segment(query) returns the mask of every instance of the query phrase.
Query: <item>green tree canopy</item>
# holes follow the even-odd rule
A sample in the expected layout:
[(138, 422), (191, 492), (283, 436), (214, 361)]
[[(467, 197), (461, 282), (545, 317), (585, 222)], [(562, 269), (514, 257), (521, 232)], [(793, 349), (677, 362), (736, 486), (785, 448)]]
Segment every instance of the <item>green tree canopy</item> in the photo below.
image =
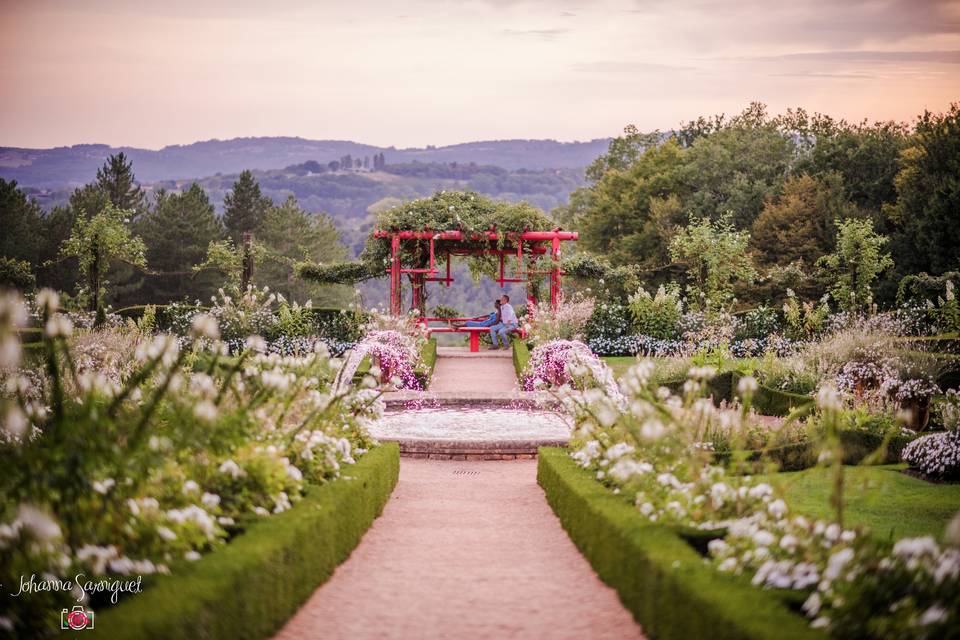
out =
[(228, 235), (237, 243), (241, 242), (243, 233), (248, 232), (254, 232), (258, 230), (268, 209), (273, 205), (272, 201), (261, 193), (261, 189), (250, 170), (245, 170), (240, 175), (238, 179), (224, 198), (224, 222)]
[(873, 302), (873, 285), (881, 273), (891, 268), (894, 264), (889, 254), (881, 252), (888, 239), (876, 233), (871, 219), (836, 221), (837, 233), (836, 248), (834, 252), (822, 258), (818, 263), (832, 274), (834, 282), (830, 289), (833, 298), (843, 310), (862, 310), (868, 308)]
[(766, 117), (765, 107), (755, 103), (716, 132), (696, 138), (685, 155), (681, 178), (689, 194), (682, 200), (691, 220), (705, 217), (716, 220), (729, 212), (736, 228), (748, 229), (761, 211), (766, 201), (776, 195), (794, 160), (796, 148), (790, 136), (780, 130), (777, 120)]
[(259, 285), (267, 285), (290, 300), (301, 302), (311, 298), (315, 306), (341, 306), (349, 302), (353, 290), (347, 287), (322, 286), (297, 277), (294, 268), (295, 262), (306, 261), (317, 263), (339, 263), (347, 258), (348, 253), (331, 218), (323, 214), (311, 214), (303, 210), (291, 195), (283, 204), (268, 209), (260, 228), (258, 239), (266, 248), (267, 257), (256, 278)]
[(17, 185), (16, 181), (7, 181), (0, 178), (0, 240), (0, 256), (28, 262), (33, 267), (37, 266), (43, 240), (42, 212), (35, 202), (27, 198)]
[(128, 160), (124, 153), (120, 152), (114, 155), (110, 155), (103, 166), (97, 171), (95, 185), (109, 200), (116, 208), (133, 212), (134, 216), (144, 210), (144, 192), (136, 182), (132, 167), (132, 161)]
[(661, 264), (666, 256), (666, 246), (673, 227), (687, 222), (676, 194), (685, 191), (680, 174), (683, 164), (683, 150), (672, 139), (660, 145), (648, 148), (628, 168), (607, 171), (594, 186), (571, 193), (570, 204), (558, 212), (558, 216), (565, 225), (580, 231), (582, 248), (607, 256), (614, 264), (639, 264), (650, 266)]
[(702, 218), (679, 230), (671, 242), (670, 251), (673, 259), (685, 267), (687, 274), (687, 301), (691, 308), (711, 313), (726, 309), (732, 300), (735, 285), (739, 282), (752, 282), (757, 276), (747, 249), (750, 236), (748, 232), (735, 230), (729, 218), (725, 216), (716, 221)]
[(833, 249), (836, 231), (834, 221), (860, 216), (859, 210), (847, 200), (840, 174), (833, 173), (818, 177), (803, 174), (789, 178), (784, 184), (780, 195), (767, 201), (762, 212), (752, 225), (750, 244), (761, 265), (768, 267), (774, 265), (783, 266), (801, 260), (807, 265), (812, 265), (821, 257)]
[(187, 298), (205, 299), (216, 290), (217, 279), (210, 273), (193, 274), (192, 267), (203, 262), (209, 244), (224, 238), (224, 230), (206, 193), (198, 184), (194, 183), (183, 193), (172, 193), (162, 190), (157, 193), (152, 209), (137, 222), (136, 229), (147, 247), (146, 258), (155, 274), (146, 279), (138, 297), (147, 302), (168, 302)]
[(76, 258), (86, 282), (86, 287), (79, 292), (90, 310), (100, 310), (102, 303), (105, 286), (104, 277), (113, 262), (122, 262), (141, 268), (146, 268), (145, 246), (142, 240), (131, 233), (127, 225), (131, 211), (119, 209), (109, 204), (98, 213), (89, 219), (77, 217), (69, 238), (61, 245), (60, 254), (62, 258)]
[(897, 201), (884, 210), (893, 228), (891, 245), (901, 274), (924, 272), (938, 274), (960, 267), (960, 225), (957, 220), (960, 209), (960, 103), (953, 103), (948, 112), (943, 114), (926, 113), (918, 119), (915, 136), (910, 147), (904, 150), (901, 158), (902, 168), (896, 178)]

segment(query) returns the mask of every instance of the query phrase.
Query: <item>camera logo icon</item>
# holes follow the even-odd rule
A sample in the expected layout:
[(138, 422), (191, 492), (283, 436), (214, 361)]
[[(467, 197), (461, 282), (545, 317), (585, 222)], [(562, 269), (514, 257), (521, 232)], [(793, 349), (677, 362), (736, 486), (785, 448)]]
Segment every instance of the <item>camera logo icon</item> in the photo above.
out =
[(69, 610), (67, 609), (62, 609), (61, 614), (61, 630), (76, 630), (93, 629), (95, 622), (94, 612), (86, 610), (83, 606), (78, 605)]

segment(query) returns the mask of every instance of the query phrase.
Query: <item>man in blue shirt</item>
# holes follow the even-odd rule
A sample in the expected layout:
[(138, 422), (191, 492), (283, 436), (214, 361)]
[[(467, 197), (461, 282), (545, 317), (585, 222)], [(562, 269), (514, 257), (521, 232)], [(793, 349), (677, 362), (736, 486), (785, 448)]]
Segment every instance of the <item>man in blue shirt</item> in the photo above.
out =
[(499, 350), (501, 347), (498, 341), (498, 335), (502, 343), (502, 349), (509, 349), (509, 334), (518, 327), (518, 319), (512, 306), (509, 302), (509, 296), (505, 294), (500, 298), (500, 322), (490, 327), (490, 331), (492, 343), (491, 350)]

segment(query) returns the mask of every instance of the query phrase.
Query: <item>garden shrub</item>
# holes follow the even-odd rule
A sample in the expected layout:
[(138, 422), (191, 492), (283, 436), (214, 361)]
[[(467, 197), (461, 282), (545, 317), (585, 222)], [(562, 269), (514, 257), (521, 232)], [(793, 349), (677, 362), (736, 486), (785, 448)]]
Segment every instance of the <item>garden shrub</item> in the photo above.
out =
[(650, 523), (630, 504), (595, 481), (587, 471), (580, 469), (563, 449), (540, 448), (537, 477), (551, 506), (569, 535), (603, 581), (616, 589), (621, 600), (641, 625), (646, 636), (663, 639), (716, 638), (720, 639), (821, 638), (822, 634), (809, 628), (801, 617), (793, 613), (773, 594), (752, 588), (745, 580), (719, 573), (703, 562), (702, 557), (670, 528)]
[(300, 503), (282, 514), (255, 524), (221, 549), (169, 576), (158, 577), (144, 592), (98, 614), (93, 635), (117, 640), (147, 638), (158, 640), (198, 637), (211, 639), (267, 638), (277, 631), (321, 583), (329, 579), (337, 565), (345, 560), (386, 504), (399, 476), (399, 449), (390, 442), (369, 452), (350, 468), (345, 478), (311, 489)]
[(743, 340), (750, 339), (757, 340), (766, 338), (773, 334), (778, 334), (781, 329), (779, 317), (776, 310), (765, 306), (761, 306), (757, 308), (749, 310), (735, 317), (735, 323), (734, 336), (735, 340)]
[(23, 291), (32, 291), (36, 285), (36, 278), (31, 270), (30, 263), (24, 260), (20, 260), (4, 256), (0, 256), (0, 289), (7, 288), (17, 289)]
[(514, 340), (512, 343), (512, 355), (513, 363), (518, 382), (522, 383), (524, 374), (527, 368), (530, 357), (529, 349), (526, 343), (521, 340)]
[(603, 301), (595, 306), (592, 314), (586, 326), (586, 340), (596, 352), (605, 355), (631, 355), (633, 354), (613, 353), (612, 348), (606, 349), (602, 348), (598, 349), (594, 345), (613, 345), (618, 339), (629, 334), (632, 324), (632, 320), (629, 308), (617, 301)]
[(634, 294), (629, 297), (629, 308), (632, 315), (634, 329), (641, 334), (660, 339), (673, 339), (677, 337), (679, 321), (682, 315), (682, 306), (679, 289), (675, 284), (669, 289), (661, 285), (653, 296), (642, 287)]

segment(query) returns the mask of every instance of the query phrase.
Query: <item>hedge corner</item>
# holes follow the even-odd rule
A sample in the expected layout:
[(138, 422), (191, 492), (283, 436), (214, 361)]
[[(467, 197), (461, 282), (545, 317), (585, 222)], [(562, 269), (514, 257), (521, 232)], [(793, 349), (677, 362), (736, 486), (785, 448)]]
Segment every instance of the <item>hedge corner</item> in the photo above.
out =
[(824, 638), (822, 633), (810, 628), (803, 617), (792, 612), (774, 594), (755, 588), (743, 579), (718, 572), (672, 529), (648, 522), (624, 499), (613, 494), (575, 464), (563, 448), (540, 448), (537, 480), (544, 490), (548, 501), (570, 537), (604, 582), (616, 589), (622, 602), (632, 613), (648, 637), (673, 640), (697, 638), (757, 640)]
[(192, 563), (180, 563), (169, 576), (160, 576), (143, 592), (98, 615), (94, 637), (117, 639), (153, 638), (258, 639), (272, 636), (351, 553), (371, 524), (382, 511), (399, 477), (399, 449), (395, 443), (385, 443), (363, 455), (355, 465), (343, 467), (341, 479), (310, 488), (304, 498), (288, 511), (257, 522), (224, 547)]

